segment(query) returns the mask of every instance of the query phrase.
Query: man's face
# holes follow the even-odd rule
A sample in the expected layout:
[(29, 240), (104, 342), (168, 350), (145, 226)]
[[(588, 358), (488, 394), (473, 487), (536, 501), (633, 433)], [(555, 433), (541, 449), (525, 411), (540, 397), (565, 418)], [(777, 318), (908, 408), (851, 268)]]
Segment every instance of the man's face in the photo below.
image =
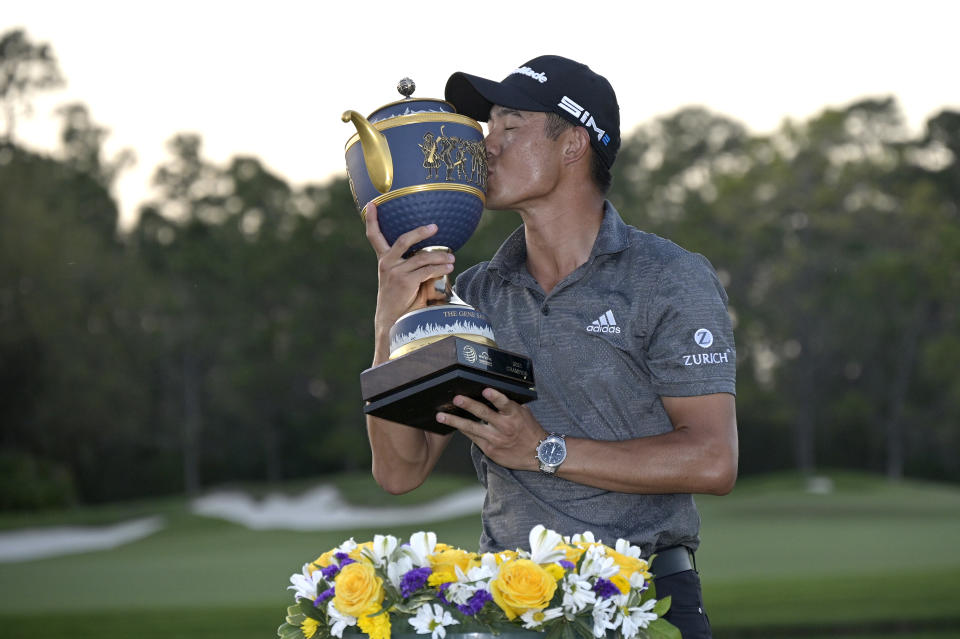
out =
[(545, 129), (546, 114), (541, 112), (520, 111), (495, 105), (491, 110), (485, 140), (488, 164), (486, 207), (490, 209), (521, 209), (552, 192), (559, 178), (560, 160), (560, 142), (547, 137)]

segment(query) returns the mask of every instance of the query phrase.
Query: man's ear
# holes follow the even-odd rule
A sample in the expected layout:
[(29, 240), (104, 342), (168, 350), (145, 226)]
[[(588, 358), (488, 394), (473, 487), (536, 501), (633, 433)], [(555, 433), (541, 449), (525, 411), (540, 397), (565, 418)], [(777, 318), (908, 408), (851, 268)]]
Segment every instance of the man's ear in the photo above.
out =
[(565, 130), (563, 133), (562, 155), (564, 162), (569, 164), (574, 163), (587, 156), (590, 149), (590, 145), (589, 134), (585, 128), (580, 126), (575, 126)]

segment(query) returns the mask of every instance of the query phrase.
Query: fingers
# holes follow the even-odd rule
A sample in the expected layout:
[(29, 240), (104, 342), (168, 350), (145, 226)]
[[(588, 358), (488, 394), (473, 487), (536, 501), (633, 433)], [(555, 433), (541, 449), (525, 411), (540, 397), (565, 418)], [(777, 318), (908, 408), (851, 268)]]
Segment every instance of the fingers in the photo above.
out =
[[(486, 421), (494, 420), (499, 413), (497, 410), (490, 408), (487, 404), (462, 395), (456, 395), (453, 400), (454, 405), (472, 414), (481, 420)], [(486, 396), (486, 391), (491, 389), (485, 389), (484, 396)]]
[(365, 220), (366, 236), (378, 256), (379, 256), (389, 251), (390, 246), (380, 229), (377, 216), (377, 207), (373, 202), (369, 202), (365, 208)]
[(485, 388), (482, 393), (483, 397), (493, 405), (497, 412), (502, 413), (507, 412), (511, 404), (515, 403), (502, 393), (492, 388)]
[(483, 399), (492, 402), (497, 408), (493, 408), (481, 401), (459, 395), (453, 398), (453, 404), (481, 421), (462, 417), (445, 412), (438, 413), (436, 419), (440, 423), (457, 429), (475, 443), (493, 461), (507, 468), (522, 470), (537, 470), (532, 454), (545, 432), (528, 408), (514, 402), (498, 391), (488, 388), (483, 391)]
[(398, 238), (392, 247), (383, 234), (379, 226), (378, 211), (377, 207), (372, 201), (365, 206), (365, 219), (366, 237), (378, 256), (382, 256), (392, 250), (400, 257), (404, 255), (416, 244), (436, 234), (438, 227), (435, 223), (419, 227), (405, 233)]
[(422, 282), (449, 274), (453, 270), (454, 256), (449, 252), (419, 252), (408, 258), (403, 258), (401, 252), (397, 248), (399, 240), (388, 253), (381, 255), (379, 262), (381, 277), (392, 271), (405, 276), (415, 274), (415, 282), (418, 286)]
[(484, 421), (477, 421), (472, 419), (461, 417), (448, 413), (438, 413), (436, 417), (437, 422), (453, 428), (459, 431), (473, 441), (479, 444), (482, 442), (485, 431), (490, 429), (490, 425)]
[(483, 402), (461, 395), (455, 396), (453, 400), (454, 405), (475, 416), (480, 422), (455, 416), (448, 413), (438, 413), (437, 421), (452, 426), (467, 433), (483, 434), (485, 428), (489, 430), (489, 423), (502, 416), (509, 416), (511, 412), (510, 407), (516, 404), (505, 395), (491, 388), (485, 388), (482, 394), (485, 399), (493, 404), (493, 408)]

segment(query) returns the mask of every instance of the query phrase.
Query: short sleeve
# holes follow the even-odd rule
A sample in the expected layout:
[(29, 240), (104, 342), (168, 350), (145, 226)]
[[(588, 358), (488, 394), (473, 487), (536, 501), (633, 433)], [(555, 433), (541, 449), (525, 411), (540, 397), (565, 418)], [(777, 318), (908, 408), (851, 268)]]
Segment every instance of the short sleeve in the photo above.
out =
[(708, 260), (699, 254), (685, 253), (665, 264), (647, 310), (647, 325), (650, 331), (646, 346), (646, 361), (655, 393), (664, 396), (693, 396), (723, 392), (735, 394), (736, 353), (731, 321), (727, 309), (727, 296)]

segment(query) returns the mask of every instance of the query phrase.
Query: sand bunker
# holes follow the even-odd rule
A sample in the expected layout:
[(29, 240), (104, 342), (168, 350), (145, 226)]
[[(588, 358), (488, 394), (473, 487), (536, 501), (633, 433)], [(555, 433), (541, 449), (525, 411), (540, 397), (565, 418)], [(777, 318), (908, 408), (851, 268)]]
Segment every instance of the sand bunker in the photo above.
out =
[[(428, 523), (480, 513), (485, 491), (480, 487), (463, 490), (425, 504), (403, 507), (360, 507), (347, 504), (333, 486), (322, 485), (296, 497), (273, 494), (261, 500), (255, 500), (245, 493), (237, 491), (218, 491), (193, 500), (190, 510), (195, 514), (227, 520), (255, 530), (288, 530), (297, 531), (348, 530), (354, 528), (374, 528), (387, 530), (396, 525)], [(24, 529), (0, 533), (0, 563), (10, 563), (63, 555), (110, 549), (144, 538), (162, 529), (166, 524), (161, 516), (151, 516), (109, 526), (77, 526)]]
[(79, 526), (25, 529), (0, 533), (0, 563), (8, 563), (61, 555), (110, 549), (148, 536), (163, 528), (165, 524), (163, 517), (151, 516), (114, 525), (98, 527)]
[(249, 495), (236, 491), (221, 491), (194, 500), (191, 510), (196, 514), (224, 519), (257, 530), (292, 530), (299, 531), (344, 530), (365, 527), (386, 529), (398, 525), (434, 522), (479, 513), (482, 507), (485, 491), (479, 487), (463, 490), (424, 504), (402, 507), (363, 507), (347, 504), (334, 487), (323, 485), (296, 497), (274, 494), (256, 502)]

